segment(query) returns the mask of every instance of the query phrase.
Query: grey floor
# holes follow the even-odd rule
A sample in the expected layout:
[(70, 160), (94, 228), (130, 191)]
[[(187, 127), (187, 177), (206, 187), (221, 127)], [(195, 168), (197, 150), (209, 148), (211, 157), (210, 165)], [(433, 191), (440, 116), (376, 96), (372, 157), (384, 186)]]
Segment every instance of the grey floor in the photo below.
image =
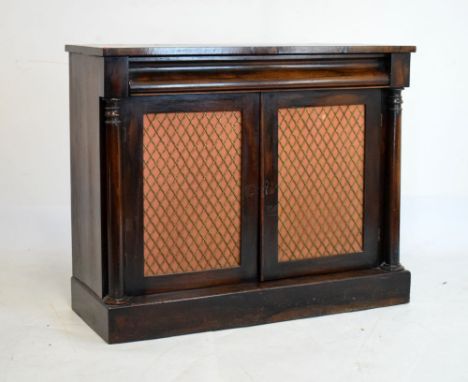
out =
[(150, 341), (108, 346), (70, 310), (69, 280), (71, 265), (69, 250), (2, 250), (0, 260), (0, 381), (200, 381), (414, 381), (468, 381), (468, 204), (459, 201), (415, 200), (408, 198), (403, 201), (402, 232), (402, 262), (413, 273), (411, 303), (406, 305), (345, 314), (306, 319), (248, 328), (204, 333)]

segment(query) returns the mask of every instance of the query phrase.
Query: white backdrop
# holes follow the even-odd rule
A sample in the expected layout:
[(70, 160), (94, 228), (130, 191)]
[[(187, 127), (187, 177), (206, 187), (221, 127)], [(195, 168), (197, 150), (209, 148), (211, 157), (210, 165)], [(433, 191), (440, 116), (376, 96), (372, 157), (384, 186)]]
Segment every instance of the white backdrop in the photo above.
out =
[(468, 1), (418, 1), (396, 0), (387, 1), (279, 0), (258, 0), (238, 1), (216, 0), (193, 1), (185, 0), (164, 1), (144, 0), (124, 1), (0, 0), (0, 48), (2, 53), (0, 63), (0, 246), (6, 248), (54, 247), (69, 248), (69, 202), (68, 59), (63, 47), (67, 43), (115, 43), (272, 44), (347, 43), (392, 44), (415, 44), (418, 50), (412, 57), (411, 87), (404, 91), (402, 195), (405, 204), (413, 197), (468, 198), (468, 120), (466, 116), (468, 101), (466, 68), (468, 25)]
[[(468, 79), (466, 67), (468, 56), (468, 2), (464, 0), (393, 0), (389, 1), (355, 0), (351, 1), (317, 0), (158, 0), (0, 0), (0, 322), (0, 381), (30, 379), (40, 366), (50, 374), (48, 380), (71, 380), (69, 371), (80, 377), (105, 376), (113, 368), (115, 377), (149, 379), (159, 363), (158, 376), (177, 379), (189, 375), (212, 380), (274, 379), (294, 374), (293, 381), (309, 375), (324, 380), (321, 371), (342, 380), (414, 381), (420, 377), (426, 380), (468, 380), (465, 351), (468, 340), (467, 280), (463, 270), (467, 268), (468, 248)], [(402, 260), (413, 272), (412, 304), (404, 307), (289, 323), (253, 329), (192, 336), (111, 348), (104, 346), (69, 309), (70, 243), (69, 116), (68, 109), (68, 60), (64, 44), (109, 43), (152, 44), (308, 44), (316, 42), (338, 44), (355, 43), (416, 45), (418, 50), (411, 58), (411, 87), (404, 91), (402, 185)], [(140, 355), (139, 374), (130, 373), (131, 368), (114, 368), (113, 361), (125, 366), (134, 361), (123, 348)], [(269, 347), (270, 361), (266, 363), (254, 349), (265, 345)], [(285, 357), (283, 348), (296, 358)], [(397, 364), (406, 370), (400, 374)]]

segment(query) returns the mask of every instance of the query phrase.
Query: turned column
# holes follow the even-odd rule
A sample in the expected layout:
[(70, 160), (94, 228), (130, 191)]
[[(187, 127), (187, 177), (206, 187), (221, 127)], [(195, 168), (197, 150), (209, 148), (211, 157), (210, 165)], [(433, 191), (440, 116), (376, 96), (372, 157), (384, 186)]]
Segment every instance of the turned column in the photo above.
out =
[(401, 124), (402, 98), (401, 94), (402, 88), (393, 88), (386, 91), (384, 105), (383, 122), (386, 145), (386, 151), (384, 160), (385, 166), (384, 217), (383, 233), (384, 243), (384, 261), (381, 266), (384, 269), (390, 271), (397, 271), (402, 269), (400, 262), (399, 244), (400, 240), (400, 179), (401, 137)]
[(124, 277), (123, 266), (124, 262), (123, 247), (123, 222), (122, 199), (122, 177), (121, 154), (121, 143), (122, 135), (121, 130), (120, 107), (120, 100), (117, 98), (104, 99), (104, 117), (106, 156), (106, 187), (107, 229), (107, 251), (108, 273), (108, 295), (104, 301), (108, 304), (119, 304), (125, 302), (124, 289)]

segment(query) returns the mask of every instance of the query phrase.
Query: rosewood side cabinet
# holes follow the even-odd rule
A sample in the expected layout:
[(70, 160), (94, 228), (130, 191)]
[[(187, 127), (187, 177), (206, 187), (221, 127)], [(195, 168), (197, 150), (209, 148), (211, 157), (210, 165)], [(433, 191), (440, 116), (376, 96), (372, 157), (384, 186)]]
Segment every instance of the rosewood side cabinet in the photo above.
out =
[(399, 304), (409, 302), (410, 273), (400, 265), (399, 252), (401, 90), (409, 85), (410, 54), (416, 50), (414, 46), (275, 46), (249, 47), (68, 46), (70, 68), (70, 107), (72, 234), (73, 273), (72, 282), (72, 308), (107, 342), (114, 343), (250, 325)]

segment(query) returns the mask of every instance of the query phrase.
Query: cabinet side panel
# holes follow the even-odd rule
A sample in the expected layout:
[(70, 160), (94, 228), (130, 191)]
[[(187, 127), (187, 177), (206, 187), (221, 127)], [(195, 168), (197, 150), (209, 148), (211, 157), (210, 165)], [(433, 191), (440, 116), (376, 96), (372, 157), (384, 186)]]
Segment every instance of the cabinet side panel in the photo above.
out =
[(73, 276), (85, 284), (100, 297), (104, 295), (103, 278), (101, 219), (101, 167), (100, 110), (99, 99), (104, 93), (104, 69), (103, 58), (87, 56), (78, 54), (70, 54), (70, 127), (71, 183), (72, 244), (73, 268)]

